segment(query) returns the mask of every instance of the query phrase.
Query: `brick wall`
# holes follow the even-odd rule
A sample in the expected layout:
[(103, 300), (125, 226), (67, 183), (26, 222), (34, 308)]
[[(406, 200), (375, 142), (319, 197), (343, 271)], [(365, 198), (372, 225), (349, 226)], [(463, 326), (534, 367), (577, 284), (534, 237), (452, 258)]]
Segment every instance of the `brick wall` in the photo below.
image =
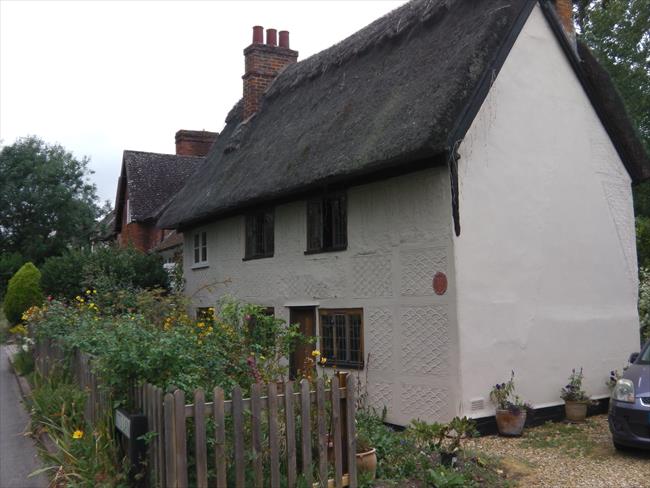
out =
[(219, 134), (215, 132), (187, 130), (180, 130), (175, 133), (176, 151), (176, 155), (201, 156), (205, 156), (209, 151), (214, 141)]
[(132, 245), (136, 248), (144, 252), (147, 252), (157, 245), (163, 238), (163, 229), (157, 229), (154, 225), (137, 222), (130, 222), (132, 223), (122, 225), (122, 230), (118, 235), (118, 243), (121, 247), (125, 247)]

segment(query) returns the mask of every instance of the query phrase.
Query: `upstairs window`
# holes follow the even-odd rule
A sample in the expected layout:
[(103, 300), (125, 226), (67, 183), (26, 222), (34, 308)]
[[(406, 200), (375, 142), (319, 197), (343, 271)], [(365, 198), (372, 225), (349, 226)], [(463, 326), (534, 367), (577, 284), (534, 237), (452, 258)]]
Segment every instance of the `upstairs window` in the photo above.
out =
[(272, 257), (274, 253), (274, 213), (273, 209), (266, 209), (251, 213), (246, 216), (246, 232), (245, 259), (255, 259), (268, 257)]
[(319, 313), (320, 317), (320, 344), (322, 356), (327, 359), (326, 366), (339, 366), (363, 369), (363, 309), (321, 309)]
[(316, 199), (309, 200), (307, 204), (307, 249), (306, 253), (313, 253), (343, 250), (347, 248), (347, 202), (345, 193), (336, 193), (338, 194), (329, 195)]
[(193, 259), (194, 265), (202, 265), (207, 264), (207, 232), (203, 231), (194, 234), (194, 252)]

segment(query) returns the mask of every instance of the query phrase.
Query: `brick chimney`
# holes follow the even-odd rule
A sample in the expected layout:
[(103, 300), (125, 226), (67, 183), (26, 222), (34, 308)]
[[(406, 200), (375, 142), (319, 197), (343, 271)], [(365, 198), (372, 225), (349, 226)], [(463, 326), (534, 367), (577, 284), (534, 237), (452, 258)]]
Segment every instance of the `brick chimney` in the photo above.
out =
[(556, 13), (566, 35), (575, 51), (576, 48), (576, 36), (573, 15), (573, 4), (572, 0), (554, 0)]
[(245, 60), (245, 73), (243, 77), (243, 90), (244, 106), (243, 119), (245, 120), (258, 111), (263, 95), (275, 77), (288, 65), (297, 62), (298, 52), (289, 48), (289, 31), (279, 31), (279, 45), (276, 29), (266, 29), (266, 44), (263, 39), (264, 29), (260, 26), (253, 26), (253, 43), (244, 50)]
[(175, 133), (176, 151), (176, 155), (199, 156), (206, 156), (212, 144), (218, 135), (217, 132), (185, 130), (180, 130)]

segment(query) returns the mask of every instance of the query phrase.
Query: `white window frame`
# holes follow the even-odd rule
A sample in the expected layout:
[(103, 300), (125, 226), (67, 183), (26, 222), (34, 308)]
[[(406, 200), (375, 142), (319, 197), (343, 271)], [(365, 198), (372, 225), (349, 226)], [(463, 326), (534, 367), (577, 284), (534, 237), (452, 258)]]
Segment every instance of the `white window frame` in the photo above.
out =
[(207, 231), (200, 231), (194, 233), (192, 239), (192, 269), (206, 267), (208, 266), (208, 260), (207, 245), (208, 241), (207, 236)]

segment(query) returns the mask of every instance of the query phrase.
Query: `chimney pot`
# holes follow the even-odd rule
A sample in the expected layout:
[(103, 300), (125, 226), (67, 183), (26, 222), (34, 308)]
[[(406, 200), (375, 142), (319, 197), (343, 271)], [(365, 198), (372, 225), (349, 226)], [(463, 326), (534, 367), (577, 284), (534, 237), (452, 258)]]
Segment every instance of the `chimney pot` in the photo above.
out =
[(254, 26), (253, 29), (253, 38), (252, 43), (255, 44), (262, 44), (264, 43), (263, 38), (263, 30), (264, 30), (262, 26)]
[(289, 43), (289, 32), (287, 31), (280, 31), (279, 34), (279, 45), (280, 47), (289, 49), (290, 48)]
[(270, 28), (266, 30), (267, 41), (266, 44), (272, 46), (276, 46), (277, 44), (277, 30), (272, 28)]

